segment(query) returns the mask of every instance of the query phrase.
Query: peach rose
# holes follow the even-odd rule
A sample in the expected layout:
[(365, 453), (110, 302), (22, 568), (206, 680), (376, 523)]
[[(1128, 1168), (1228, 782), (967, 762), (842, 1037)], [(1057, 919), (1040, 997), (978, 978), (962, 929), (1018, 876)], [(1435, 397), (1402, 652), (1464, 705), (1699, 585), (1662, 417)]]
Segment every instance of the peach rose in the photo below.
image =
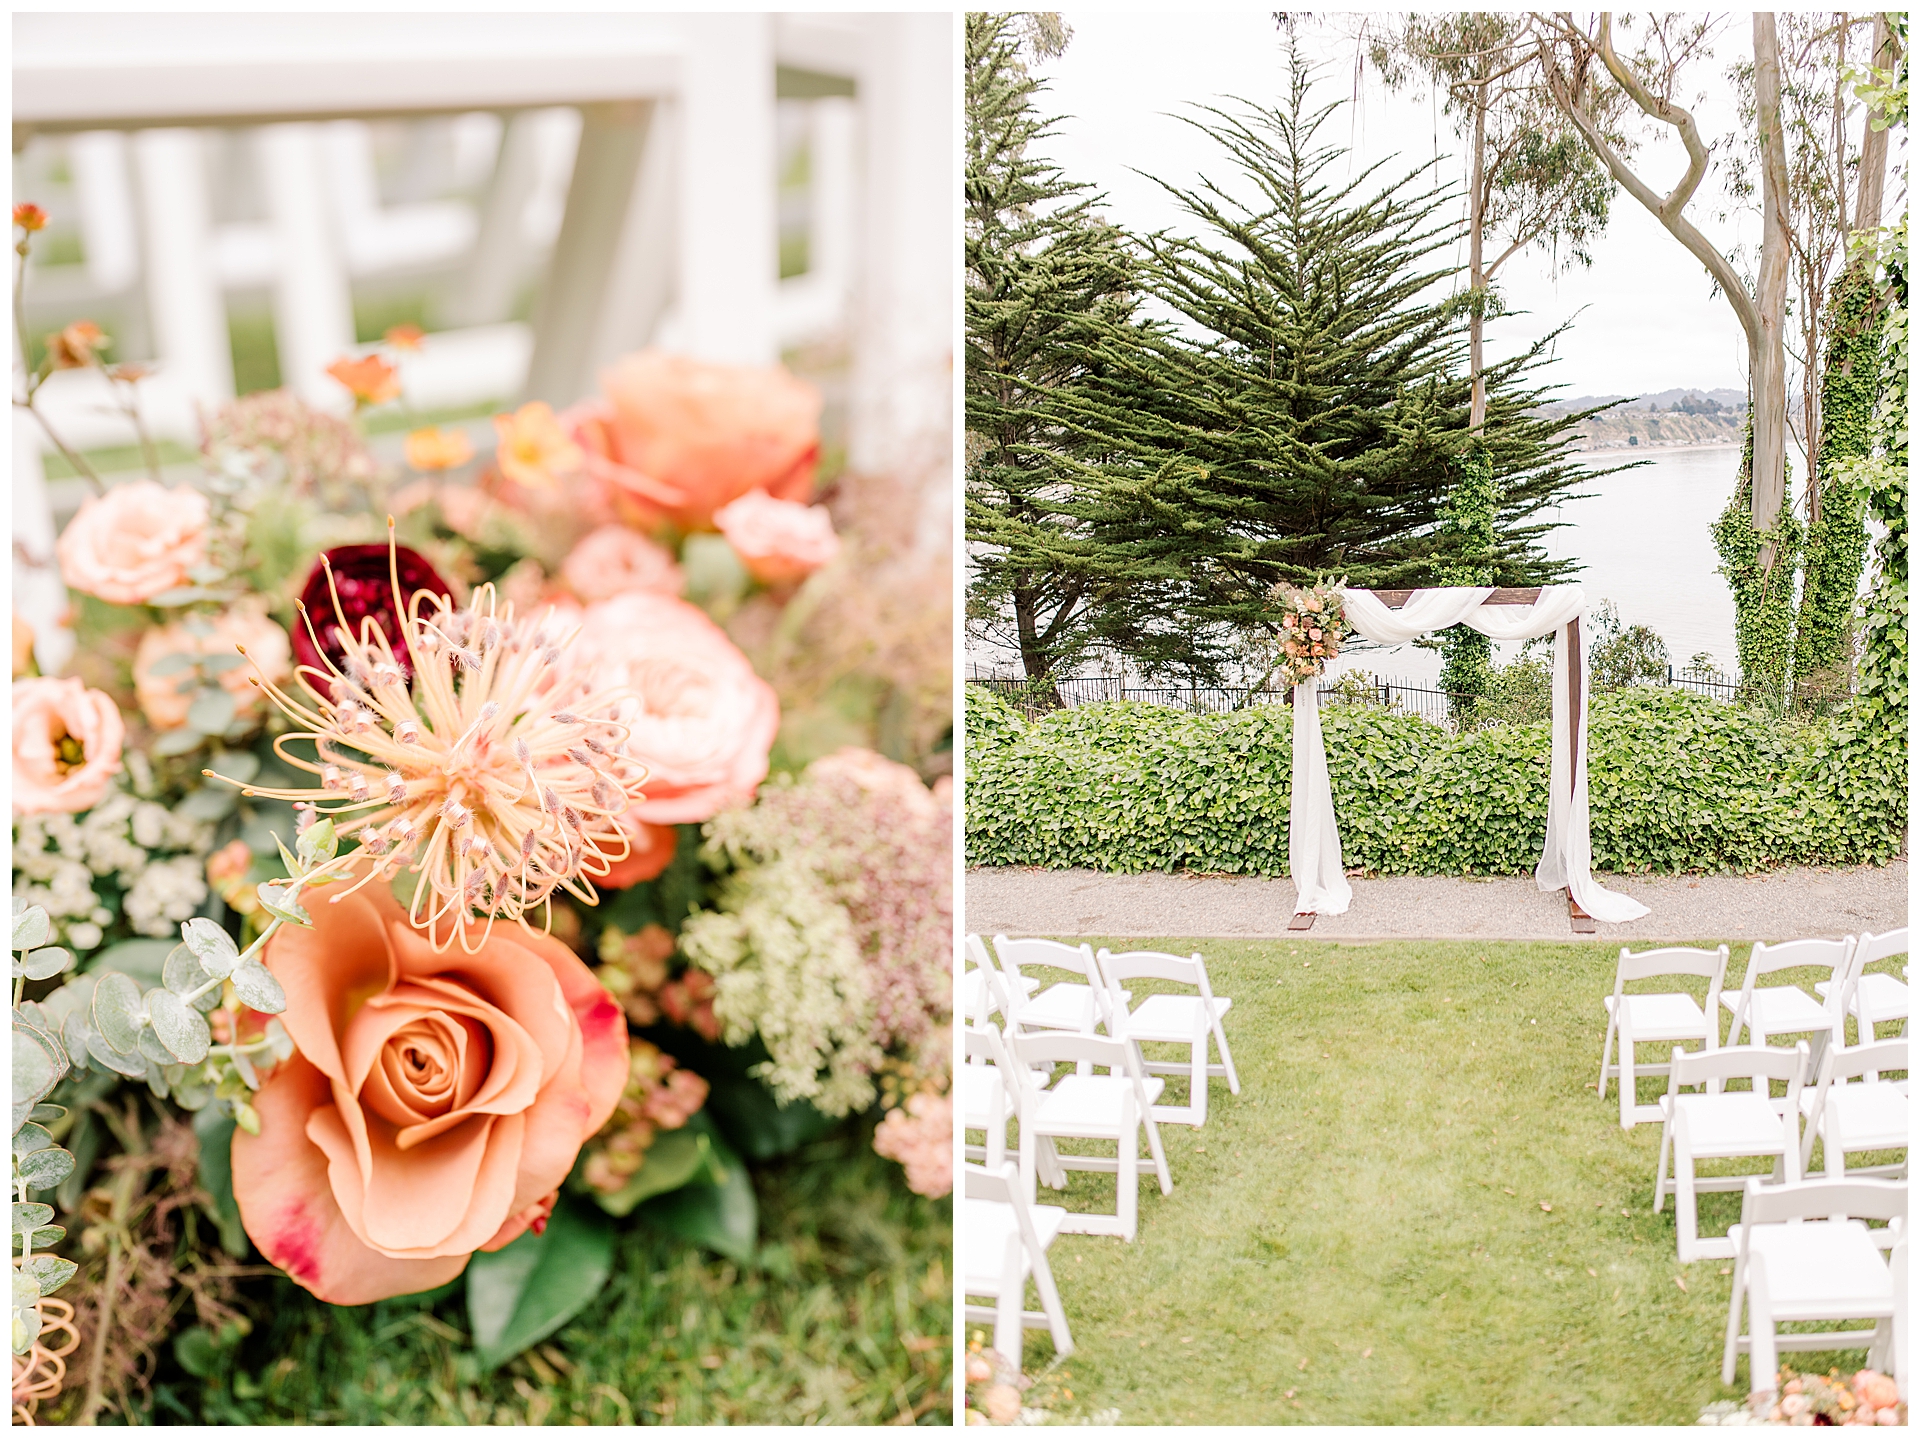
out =
[(561, 576), (580, 598), (590, 603), (611, 598), (633, 588), (678, 596), (684, 578), (674, 558), (664, 547), (624, 526), (611, 523), (595, 529), (576, 544), (561, 565)]
[(699, 822), (732, 805), (748, 801), (768, 772), (768, 757), (780, 720), (778, 697), (718, 626), (696, 607), (665, 594), (631, 591), (587, 607), (574, 648), (578, 663), (600, 683), (626, 685), (634, 697), (624, 702), (619, 717), (631, 730), (626, 753), (649, 769), (642, 805), (629, 810), (623, 821), (663, 824)]
[[(261, 706), (260, 691), (249, 682), (256, 674), (255, 663), (271, 682), (279, 683), (291, 675), (291, 644), (283, 627), (256, 610), (235, 608), (213, 621), (211, 635), (194, 635), (182, 622), (150, 628), (142, 637), (134, 658), (133, 674), (139, 706), (156, 729), (175, 729), (186, 723), (191, 700), (191, 683), (187, 692), (180, 692), (180, 684), (191, 677), (186, 670), (155, 675), (153, 667), (166, 657), (178, 654), (200, 657), (230, 655), (240, 663), (217, 674), (217, 682), (234, 698), (236, 716), (244, 716)], [(236, 645), (245, 647), (246, 660), (236, 652)]]
[(288, 994), (283, 1022), (298, 1051), (254, 1096), (261, 1133), (236, 1132), (232, 1152), (233, 1187), (245, 1228), (265, 1256), (325, 1302), (356, 1305), (436, 1287), (460, 1274), (475, 1250), (496, 1250), (541, 1221), (584, 1142), (610, 1117), (627, 1079), (627, 1029), (619, 1006), (572, 951), (550, 937), (499, 924), (477, 953), (435, 953), (386, 889), (370, 886), (335, 902), (312, 903), (313, 928), (283, 928), (268, 944), (264, 960)]
[(623, 817), (623, 827), (627, 829), (632, 848), (625, 859), (614, 862), (605, 876), (594, 880), (597, 888), (619, 890), (656, 878), (671, 862), (677, 847), (677, 830), (670, 825), (656, 825), (638, 821), (626, 822)]
[(188, 582), (187, 571), (205, 560), (209, 505), (205, 496), (186, 485), (170, 490), (148, 480), (111, 487), (105, 495), (86, 500), (61, 535), (56, 547), (63, 578), (69, 587), (117, 604), (138, 604)]
[(563, 416), (587, 457), (586, 471), (649, 528), (667, 521), (684, 530), (711, 530), (713, 511), (750, 490), (765, 489), (776, 498), (798, 500), (809, 495), (819, 451), (818, 422), (821, 402), (817, 392), (778, 367), (761, 369), (716, 364), (647, 350), (621, 360), (600, 376), (607, 400), (578, 406)]
[(713, 520), (755, 580), (768, 585), (795, 583), (835, 559), (841, 546), (827, 509), (774, 498), (758, 489), (736, 499), (715, 512)]
[(85, 688), (80, 679), (39, 677), (15, 681), (12, 688), (13, 808), (16, 814), (84, 811), (100, 801), (120, 769), (125, 730), (121, 714), (108, 694)]

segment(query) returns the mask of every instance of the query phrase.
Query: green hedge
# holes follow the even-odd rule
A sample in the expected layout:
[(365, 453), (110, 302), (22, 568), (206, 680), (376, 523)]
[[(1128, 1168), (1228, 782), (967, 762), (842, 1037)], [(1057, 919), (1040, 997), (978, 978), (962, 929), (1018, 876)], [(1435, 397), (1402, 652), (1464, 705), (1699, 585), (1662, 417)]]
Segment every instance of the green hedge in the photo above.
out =
[[(1280, 705), (1205, 716), (1136, 702), (1081, 705), (1031, 723), (988, 692), (967, 688), (967, 863), (1089, 868), (1119, 872), (1179, 869), (1278, 876), (1286, 873), (1292, 714)], [(1783, 863), (1881, 864), (1903, 851), (1907, 810), (1905, 745), (1900, 736), (1868, 732), (1849, 715), (1805, 724), (1679, 690), (1643, 688), (1596, 695), (1590, 707), (1589, 789), (1594, 866), (1608, 872), (1749, 871)], [(1456, 736), (1418, 717), (1372, 708), (1327, 709), (1323, 729), (1346, 866), (1383, 874), (1502, 874), (1531, 871), (1543, 837), (1551, 739), (1548, 723), (1503, 726)]]

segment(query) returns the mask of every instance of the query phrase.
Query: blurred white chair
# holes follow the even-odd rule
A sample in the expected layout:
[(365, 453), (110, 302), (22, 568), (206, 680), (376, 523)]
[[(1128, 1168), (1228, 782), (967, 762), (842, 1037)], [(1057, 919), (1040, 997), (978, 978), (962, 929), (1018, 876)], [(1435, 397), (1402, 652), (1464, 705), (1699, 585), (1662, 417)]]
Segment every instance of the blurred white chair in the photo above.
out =
[[(1857, 937), (1851, 993), (1843, 997), (1843, 1007), (1857, 1019), (1859, 1043), (1872, 1042), (1877, 1036), (1877, 1024), (1896, 1022), (1905, 1025), (1909, 1017), (1907, 985), (1889, 973), (1866, 973), (1867, 967), (1877, 961), (1908, 953), (1908, 930), (1905, 926), (1877, 936), (1865, 931)], [(1817, 981), (1814, 988), (1825, 998), (1829, 996), (1830, 983)]]
[[(1708, 1051), (1718, 1047), (1718, 1010), (1730, 950), (1723, 944), (1713, 951), (1679, 947), (1656, 949), (1636, 955), (1624, 947), (1619, 951), (1614, 992), (1603, 1000), (1608, 1016), (1597, 1095), (1604, 1101), (1609, 1077), (1618, 1077), (1621, 1128), (1628, 1129), (1639, 1123), (1661, 1120), (1661, 1105), (1637, 1103), (1636, 1080), (1638, 1075), (1659, 1076), (1669, 1071), (1666, 1063), (1636, 1064), (1636, 1044), (1698, 1042)], [(1627, 983), (1680, 975), (1709, 979), (1705, 1007), (1685, 992), (1626, 993)], [(1618, 1035), (1620, 1058), (1617, 1067), (1611, 1058)]]
[[(1012, 1163), (994, 1169), (965, 1165), (961, 1222), (964, 1294), (994, 1299), (993, 1307), (966, 1304), (967, 1321), (994, 1321), (994, 1348), (1018, 1369), (1022, 1364), (1025, 1328), (1048, 1328), (1057, 1358), (1069, 1356), (1074, 1347), (1063, 1306), (1045, 1254), (1068, 1216), (1059, 1205), (1032, 1205)], [(1033, 1280), (1042, 1306), (1039, 1312), (1024, 1310), (1026, 1283)]]
[[(1893, 1261), (1905, 1268), (1906, 1184), (1871, 1179), (1815, 1180), (1767, 1186), (1752, 1177), (1744, 1189), (1741, 1223), (1732, 1230), (1735, 1263), (1722, 1366), (1722, 1382), (1734, 1382), (1738, 1352), (1749, 1352), (1749, 1391), (1762, 1392), (1775, 1388), (1779, 1352), (1868, 1347), (1868, 1365), (1886, 1372), (1894, 1359), (1895, 1276), (1863, 1220), (1883, 1220), (1900, 1225)], [(1788, 1322), (1834, 1321), (1871, 1318), (1876, 1326), (1868, 1330), (1781, 1333), (1777, 1325)], [(1749, 1334), (1741, 1334), (1742, 1305), (1747, 1308)]]
[(1828, 1179), (1870, 1175), (1906, 1176), (1907, 1161), (1848, 1170), (1846, 1154), (1901, 1149), (1908, 1147), (1908, 1094), (1899, 1084), (1848, 1080), (1878, 1079), (1881, 1074), (1908, 1069), (1907, 1042), (1901, 1038), (1843, 1047), (1831, 1046), (1822, 1057), (1815, 1085), (1800, 1094), (1800, 1104), (1808, 1119), (1801, 1147), (1801, 1168), (1807, 1170), (1816, 1137), (1823, 1143), (1823, 1172)]
[[(1005, 1008), (1004, 995), (1007, 979), (990, 957), (984, 943), (977, 934), (967, 934), (964, 941), (966, 965), (962, 983), (962, 1010), (975, 1022), (984, 1022), (993, 1014), (1002, 1012)], [(1039, 986), (1039, 979), (1022, 977), (1023, 992), (1028, 995)]]
[[(1800, 1179), (1799, 1102), (1809, 1055), (1808, 1044), (1803, 1040), (1792, 1049), (1759, 1047), (1691, 1053), (1673, 1049), (1668, 1090), (1661, 1103), (1663, 1124), (1656, 1178), (1654, 1212), (1661, 1212), (1668, 1186), (1667, 1163), (1672, 1156), (1678, 1259), (1684, 1263), (1732, 1255), (1732, 1239), (1699, 1237), (1696, 1193), (1740, 1191), (1747, 1177), (1698, 1177), (1694, 1167), (1699, 1160), (1760, 1156), (1774, 1160), (1774, 1177), (1790, 1182)], [(1752, 1076), (1753, 1092), (1681, 1093), (1681, 1088)], [(1769, 1096), (1772, 1079), (1785, 1080), (1789, 1090), (1783, 1107)]]
[[(1837, 940), (1798, 940), (1772, 945), (1756, 941), (1748, 958), (1742, 985), (1737, 993), (1720, 992), (1721, 1005), (1731, 1011), (1732, 1019), (1726, 1041), (1729, 1047), (1739, 1043), (1744, 1029), (1751, 1044), (1763, 1045), (1776, 1037), (1807, 1034), (1814, 1049), (1825, 1043), (1844, 1043), (1843, 991), (1854, 953), (1854, 939), (1848, 937)], [(1765, 975), (1799, 967), (1819, 967), (1828, 970), (1829, 993), (1822, 1004), (1793, 983), (1760, 985), (1756, 980)]]
[[(1116, 955), (1102, 947), (1095, 959), (1107, 987), (1111, 1031), (1133, 1043), (1184, 1044), (1191, 1054), (1185, 1063), (1149, 1060), (1141, 1051), (1144, 1073), (1189, 1077), (1189, 1102), (1183, 1106), (1157, 1105), (1153, 1112), (1154, 1120), (1202, 1127), (1206, 1120), (1210, 1078), (1225, 1077), (1231, 1093), (1239, 1094), (1239, 1082), (1221, 1022), (1234, 1001), (1214, 995), (1203, 959), (1196, 951), (1189, 959), (1154, 951), (1132, 951)], [(1149, 996), (1129, 1013), (1122, 984), (1137, 978), (1179, 983), (1195, 989), (1194, 994), (1158, 994)], [(1209, 1042), (1218, 1046), (1221, 1063), (1208, 1063)]]

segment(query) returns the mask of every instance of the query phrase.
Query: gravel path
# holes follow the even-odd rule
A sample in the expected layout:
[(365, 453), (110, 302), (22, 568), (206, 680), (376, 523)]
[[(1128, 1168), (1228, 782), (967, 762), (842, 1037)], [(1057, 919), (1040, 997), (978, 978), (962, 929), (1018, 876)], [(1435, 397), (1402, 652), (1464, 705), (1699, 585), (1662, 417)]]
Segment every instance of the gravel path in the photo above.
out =
[[(1785, 868), (1754, 875), (1598, 876), (1606, 887), (1636, 897), (1652, 912), (1629, 924), (1599, 924), (1593, 936), (1572, 934), (1563, 893), (1542, 893), (1529, 876), (1488, 879), (1391, 877), (1352, 879), (1354, 901), (1345, 916), (1318, 918), (1312, 938), (1467, 938), (1517, 940), (1618, 940), (1633, 944), (1702, 940), (1771, 941), (1892, 929), (1907, 924), (1908, 863), (1898, 860), (1882, 868)], [(1124, 875), (1082, 870), (980, 868), (966, 874), (965, 923), (968, 933), (1063, 936), (1271, 937), (1286, 934), (1296, 892), (1291, 880), (1155, 873)]]

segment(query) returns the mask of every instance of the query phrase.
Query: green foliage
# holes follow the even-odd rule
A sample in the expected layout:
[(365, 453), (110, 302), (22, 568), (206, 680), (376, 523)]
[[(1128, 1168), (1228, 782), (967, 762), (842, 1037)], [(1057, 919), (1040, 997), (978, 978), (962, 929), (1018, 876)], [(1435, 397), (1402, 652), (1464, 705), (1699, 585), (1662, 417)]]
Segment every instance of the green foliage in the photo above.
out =
[[(1752, 425), (1749, 417), (1738, 483), (1729, 504), (1710, 529), (1721, 563), (1719, 571), (1728, 581), (1735, 601), (1735, 642), (1743, 682), (1757, 693), (1784, 695), (1792, 667), (1794, 647), (1794, 581), (1804, 534), (1798, 519), (1783, 505), (1774, 530), (1762, 534), (1752, 525)], [(1767, 568), (1761, 565), (1762, 550), (1771, 543), (1774, 561)]]
[[(1279, 705), (1223, 715), (1196, 715), (1145, 704), (1086, 704), (1028, 724), (991, 695), (969, 689), (967, 863), (1078, 867), (1120, 872), (1181, 869), (1276, 876), (1286, 874), (1291, 716)], [(1801, 725), (1678, 690), (1638, 688), (1594, 694), (1589, 707), (1589, 789), (1594, 866), (1617, 872), (1750, 871), (1785, 863), (1883, 863), (1899, 852), (1908, 811), (1903, 759), (1892, 742), (1863, 741), (1853, 714)], [(1455, 735), (1414, 716), (1343, 706), (1321, 716), (1346, 866), (1382, 874), (1504, 874), (1530, 871), (1537, 860), (1544, 831), (1551, 738), (1548, 723), (1512, 724)]]
[(1867, 549), (1864, 493), (1841, 478), (1842, 465), (1873, 453), (1873, 412), (1880, 387), (1879, 352), (1882, 326), (1870, 261), (1860, 256), (1843, 271), (1829, 303), (1827, 352), (1821, 377), (1821, 438), (1814, 484), (1819, 497), (1818, 516), (1808, 525), (1803, 583), (1795, 642), (1793, 677), (1803, 687), (1821, 671), (1847, 670), (1851, 659), (1849, 622)]
[(465, 1290), (475, 1349), (484, 1369), (491, 1369), (554, 1332), (587, 1306), (604, 1285), (613, 1265), (614, 1229), (607, 1217), (589, 1206), (563, 1196), (554, 1208), (543, 1233), (526, 1232), (498, 1251), (476, 1253), (468, 1265)]
[[(1231, 660), (1236, 637), (1262, 622), (1265, 596), (1276, 580), (1305, 585), (1336, 575), (1366, 587), (1429, 583), (1436, 566), (1463, 563), (1507, 585), (1552, 581), (1567, 569), (1539, 551), (1543, 511), (1583, 477), (1566, 457), (1571, 418), (1542, 416), (1529, 378), (1546, 342), (1488, 369), (1485, 436), (1471, 437), (1464, 315), (1441, 296), (1457, 231), (1452, 196), (1418, 169), (1383, 181), (1374, 172), (1338, 179), (1345, 151), (1318, 143), (1334, 107), (1315, 108), (1307, 68), (1295, 58), (1289, 94), (1275, 107), (1211, 113), (1198, 127), (1216, 143), (1234, 181), (1160, 182), (1186, 214), (1188, 235), (1171, 231), (1141, 238), (1143, 290), (1177, 319), (1108, 331), (1087, 384), (1071, 399), (1074, 426), (1095, 453), (1085, 474), (1088, 513), (1119, 536), (1131, 573), (1147, 577), (1103, 601), (1103, 638), (1147, 672), (1185, 672), (1207, 683)], [(1492, 539), (1438, 527), (1462, 454), (1480, 442), (1498, 494)]]
[(11, 906), (10, 968), (14, 983), (11, 1086), (13, 1104), (10, 1249), (16, 1256), (11, 1279), (11, 1351), (18, 1356), (30, 1351), (42, 1328), (38, 1300), (57, 1291), (77, 1270), (71, 1261), (42, 1252), (65, 1237), (65, 1230), (54, 1224), (52, 1206), (27, 1200), (27, 1194), (56, 1188), (76, 1171), (75, 1154), (56, 1144), (46, 1124), (63, 1119), (67, 1110), (41, 1102), (73, 1068), (61, 1029), (37, 1004), (22, 1002), (25, 982), (52, 978), (72, 967), (73, 956), (64, 949), (41, 947), (52, 934), (47, 911), (15, 897)]
[(210, 1335), (164, 1355), (141, 1421), (194, 1424), (393, 1424), (882, 1423), (917, 1409), (920, 1421), (947, 1426), (952, 1234), (950, 1201), (929, 1202), (907, 1191), (899, 1166), (871, 1152), (872, 1122), (862, 1119), (756, 1174), (763, 1238), (750, 1263), (720, 1262), (647, 1223), (620, 1226), (607, 1282), (572, 1321), (533, 1348), (488, 1372), (474, 1346), (465, 1297), (458, 1286), (358, 1308), (328, 1307), (280, 1276), (246, 1281), (242, 1294), (256, 1321), (250, 1334)]
[(1645, 683), (1664, 683), (1670, 658), (1663, 639), (1647, 625), (1622, 626), (1612, 602), (1603, 600), (1589, 614), (1588, 664), (1590, 687), (1593, 692)]
[[(1481, 586), (1493, 583), (1498, 503), (1491, 462), (1482, 447), (1475, 445), (1457, 461), (1458, 480), (1440, 508), (1439, 536), (1455, 557), (1435, 567), (1432, 583), (1438, 586)], [(1445, 658), (1439, 680), (1457, 723), (1471, 724), (1495, 682), (1491, 639), (1463, 625), (1454, 625), (1438, 637)]]
[(1070, 667), (1092, 636), (1089, 623), (1098, 592), (1114, 582), (1114, 562), (1077, 510), (1071, 460), (1083, 447), (1062, 425), (1057, 403), (1086, 378), (1085, 346), (1103, 323), (1125, 323), (1134, 304), (1130, 266), (1120, 231), (1095, 215), (1096, 197), (1030, 152), (1057, 123), (1035, 114), (1034, 103), (1046, 85), (1028, 71), (1027, 55), (1058, 54), (1066, 34), (1027, 15), (971, 13), (966, 18), (966, 387), (968, 539), (977, 547), (967, 596), (971, 630), (1016, 649), (1030, 678)]

